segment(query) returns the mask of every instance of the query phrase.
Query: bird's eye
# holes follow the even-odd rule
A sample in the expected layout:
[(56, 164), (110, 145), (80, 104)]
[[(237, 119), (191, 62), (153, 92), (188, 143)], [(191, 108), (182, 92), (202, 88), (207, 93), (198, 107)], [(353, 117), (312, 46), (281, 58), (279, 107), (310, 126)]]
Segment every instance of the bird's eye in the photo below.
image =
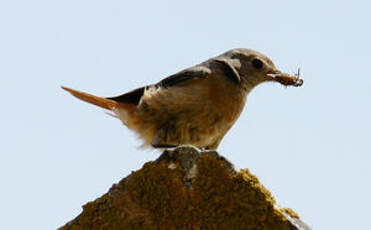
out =
[(257, 69), (261, 69), (263, 66), (263, 62), (260, 60), (256, 58), (255, 57), (252, 61), (252, 63), (253, 67)]

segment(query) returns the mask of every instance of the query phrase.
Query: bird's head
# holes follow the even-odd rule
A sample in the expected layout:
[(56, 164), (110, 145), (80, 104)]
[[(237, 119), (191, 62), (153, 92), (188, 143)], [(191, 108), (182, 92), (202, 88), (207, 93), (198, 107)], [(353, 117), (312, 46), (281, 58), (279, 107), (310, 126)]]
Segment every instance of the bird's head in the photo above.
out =
[(241, 81), (241, 85), (244, 85), (249, 88), (253, 87), (261, 83), (271, 81), (280, 83), (286, 86), (293, 86), (297, 87), (303, 85), (303, 80), (299, 78), (300, 76), (300, 72), (298, 69), (298, 73), (293, 75), (287, 74), (282, 72), (277, 69), (272, 61), (266, 56), (256, 51), (249, 49), (242, 48), (231, 50), (221, 55), (216, 58), (218, 60), (222, 60), (228, 63), (238, 76), (240, 81)]

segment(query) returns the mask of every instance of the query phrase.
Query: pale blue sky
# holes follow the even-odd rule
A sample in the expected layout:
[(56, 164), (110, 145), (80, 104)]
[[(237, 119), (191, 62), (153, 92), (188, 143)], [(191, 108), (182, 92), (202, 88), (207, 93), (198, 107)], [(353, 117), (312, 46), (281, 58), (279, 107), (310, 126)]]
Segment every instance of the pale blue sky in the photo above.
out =
[(118, 121), (106, 115), (101, 109), (79, 101), (60, 89), (61, 84), (103, 96), (116, 95), (147, 84), (154, 83), (166, 76), (235, 47), (253, 48), (271, 57), (282, 71), (293, 72), (301, 66), (304, 86), (300, 88), (285, 88), (278, 84), (268, 83), (260, 86), (251, 93), (243, 114), (221, 144), (219, 151), (240, 168), (249, 168), (273, 194), (279, 204), (292, 208), (314, 229), (365, 229), (369, 224), (371, 200), (370, 170), (371, 156), (371, 75), (369, 70), (371, 57), (370, 4), (366, 1), (182, 1), (86, 1), (15, 0), (0, 2), (0, 94), (1, 98), (0, 133), (1, 146), (0, 155), (0, 220), (0, 229), (56, 229), (81, 213), (81, 206), (105, 193), (111, 185), (149, 161), (158, 158), (159, 152), (138, 150), (139, 140)]

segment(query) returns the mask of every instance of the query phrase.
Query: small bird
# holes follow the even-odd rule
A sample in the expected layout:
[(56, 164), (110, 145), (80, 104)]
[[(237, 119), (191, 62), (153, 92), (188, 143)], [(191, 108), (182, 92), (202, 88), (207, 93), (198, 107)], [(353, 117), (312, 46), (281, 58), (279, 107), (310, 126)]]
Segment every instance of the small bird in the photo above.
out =
[(268, 57), (254, 50), (243, 48), (230, 50), (220, 55), (170, 76), (155, 84), (142, 87), (116, 97), (99, 97), (62, 86), (62, 88), (81, 100), (88, 102), (113, 112), (114, 116), (120, 119), (125, 126), (136, 132), (143, 141), (143, 147), (170, 148), (182, 145), (192, 145), (201, 149), (216, 149), (225, 135), (239, 117), (245, 105), (247, 96), (254, 87), (264, 82), (278, 82), (286, 86), (302, 86), (303, 80), (299, 78), (300, 74), (292, 75), (280, 72)]

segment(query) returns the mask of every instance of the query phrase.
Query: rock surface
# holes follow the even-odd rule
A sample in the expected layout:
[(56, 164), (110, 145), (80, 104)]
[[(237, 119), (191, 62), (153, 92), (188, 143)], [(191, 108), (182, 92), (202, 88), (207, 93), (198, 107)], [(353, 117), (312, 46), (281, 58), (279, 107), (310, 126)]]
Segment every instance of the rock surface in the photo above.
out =
[(101, 197), (84, 205), (82, 214), (59, 229), (61, 230), (104, 229), (110, 230), (121, 229), (187, 229), (191, 230), (206, 229), (237, 229), (276, 230), (311, 229), (303, 223), (295, 212), (290, 209), (285, 209), (278, 206), (268, 190), (261, 185), (257, 178), (245, 169), (237, 172), (227, 160), (214, 151), (200, 151), (193, 147), (184, 146), (165, 151), (156, 161), (147, 163), (139, 170), (132, 173), (117, 184), (113, 185), (109, 191)]

